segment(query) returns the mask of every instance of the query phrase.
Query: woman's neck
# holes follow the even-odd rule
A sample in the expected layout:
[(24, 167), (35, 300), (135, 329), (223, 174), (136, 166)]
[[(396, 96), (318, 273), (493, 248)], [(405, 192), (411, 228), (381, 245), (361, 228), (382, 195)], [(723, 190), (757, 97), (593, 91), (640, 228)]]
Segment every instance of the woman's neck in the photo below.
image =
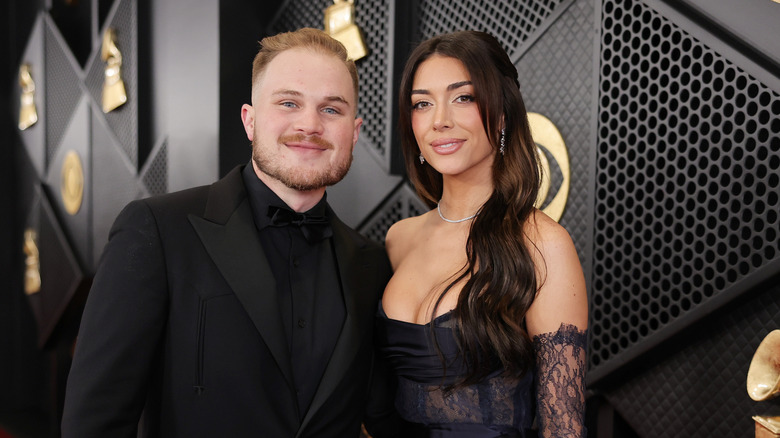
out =
[(477, 183), (470, 181), (465, 181), (452, 177), (444, 176), (443, 181), (443, 189), (442, 196), (439, 202), (439, 211), (441, 215), (450, 220), (459, 220), (476, 214), (482, 206), (489, 198), (494, 190), (491, 181)]

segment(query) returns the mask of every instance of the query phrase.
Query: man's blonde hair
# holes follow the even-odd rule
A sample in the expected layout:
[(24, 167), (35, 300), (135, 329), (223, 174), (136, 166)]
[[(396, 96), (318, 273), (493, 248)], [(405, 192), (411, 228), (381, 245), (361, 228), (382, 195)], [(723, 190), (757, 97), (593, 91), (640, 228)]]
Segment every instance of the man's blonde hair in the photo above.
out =
[(252, 79), (253, 88), (259, 77), (265, 70), (268, 64), (280, 53), (289, 49), (300, 48), (311, 50), (317, 53), (331, 55), (342, 61), (351, 75), (356, 100), (355, 104), (357, 107), (358, 89), (358, 75), (354, 62), (348, 58), (347, 50), (342, 44), (321, 30), (310, 28), (302, 28), (295, 31), (282, 33), (264, 38), (260, 41), (261, 49), (253, 60)]

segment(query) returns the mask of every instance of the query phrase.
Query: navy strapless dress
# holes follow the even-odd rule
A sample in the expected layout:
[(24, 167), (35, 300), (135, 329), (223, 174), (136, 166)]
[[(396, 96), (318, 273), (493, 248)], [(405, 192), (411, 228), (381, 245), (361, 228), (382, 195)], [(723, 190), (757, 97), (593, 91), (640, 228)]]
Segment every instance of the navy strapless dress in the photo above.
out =
[[(377, 343), (398, 378), (398, 388), (395, 404), (401, 416), (407, 421), (423, 425), (428, 431), (430, 437), (451, 438), (536, 437), (531, 429), (534, 415), (533, 375), (529, 372), (519, 380), (502, 377), (502, 370), (498, 369), (478, 384), (447, 391), (443, 388), (465, 374), (466, 367), (458, 351), (452, 327), (451, 313), (441, 315), (430, 323), (423, 325), (388, 319), (380, 305), (377, 320)], [(435, 332), (435, 337), (439, 350), (434, 347), (430, 329)], [(443, 354), (446, 365), (442, 363), (439, 351)]]

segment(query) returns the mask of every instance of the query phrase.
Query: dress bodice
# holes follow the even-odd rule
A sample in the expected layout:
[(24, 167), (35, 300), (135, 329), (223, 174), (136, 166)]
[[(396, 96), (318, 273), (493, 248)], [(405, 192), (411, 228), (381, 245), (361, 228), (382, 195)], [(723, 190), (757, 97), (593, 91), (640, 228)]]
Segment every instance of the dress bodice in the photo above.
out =
[(466, 363), (458, 353), (458, 349), (452, 326), (451, 313), (441, 315), (428, 324), (423, 325), (394, 320), (387, 317), (380, 305), (377, 320), (377, 342), (387, 361), (398, 377), (398, 391), (396, 397), (396, 407), (404, 420), (424, 425), (429, 431), (430, 437), (523, 437), (534, 436), (530, 432), (534, 416), (533, 376), (530, 371), (520, 380), (504, 377), (500, 367), (479, 383), (447, 391), (445, 387), (467, 373)]

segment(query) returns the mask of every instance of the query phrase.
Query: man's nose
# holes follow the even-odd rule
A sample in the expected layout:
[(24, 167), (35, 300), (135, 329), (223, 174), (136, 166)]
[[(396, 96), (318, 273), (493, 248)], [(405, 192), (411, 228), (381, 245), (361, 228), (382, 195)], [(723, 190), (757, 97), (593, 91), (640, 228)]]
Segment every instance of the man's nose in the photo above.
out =
[(322, 122), (321, 113), (315, 108), (307, 108), (300, 111), (299, 116), (295, 121), (294, 128), (297, 132), (305, 133), (306, 135), (321, 134), (324, 126)]

